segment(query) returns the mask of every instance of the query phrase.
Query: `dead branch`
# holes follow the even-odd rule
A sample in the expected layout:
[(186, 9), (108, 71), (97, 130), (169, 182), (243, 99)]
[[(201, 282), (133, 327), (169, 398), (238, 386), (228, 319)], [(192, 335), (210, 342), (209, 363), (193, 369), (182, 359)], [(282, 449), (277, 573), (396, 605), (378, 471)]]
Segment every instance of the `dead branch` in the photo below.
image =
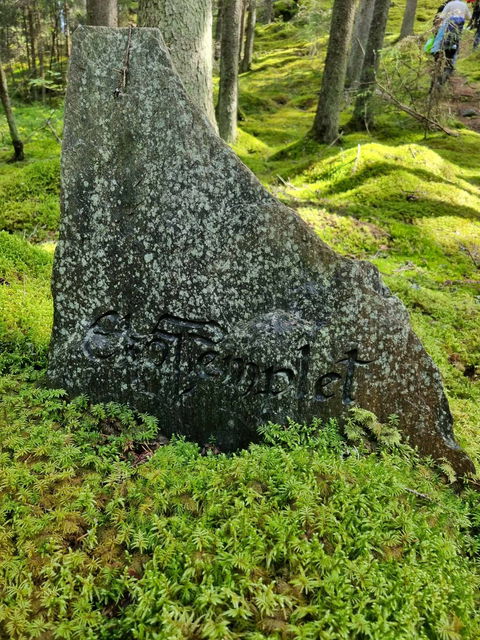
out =
[(480, 262), (474, 253), (465, 245), (461, 243), (459, 243), (460, 249), (467, 253), (476, 268), (480, 268)]
[(403, 490), (412, 494), (418, 497), (428, 501), (435, 502), (433, 498), (428, 495), (409, 488), (407, 487), (402, 487)]
[(447, 286), (466, 285), (480, 285), (480, 280), (470, 279), (464, 279), (462, 280), (447, 280), (442, 283), (443, 286)]
[(61, 145), (62, 144), (62, 140), (58, 135), (51, 123), (51, 121), (49, 117), (45, 122), (44, 126), (48, 128), (51, 132), (55, 138), (57, 142)]
[(358, 168), (359, 160), (360, 162), (361, 150), (361, 144), (358, 144), (357, 148), (357, 152), (354, 164), (352, 170), (352, 175), (356, 173)]
[(439, 123), (423, 114), (420, 113), (408, 106), (403, 104), (396, 98), (384, 87), (377, 82), (377, 86), (383, 99), (394, 104), (400, 109), (421, 123), (426, 124), (432, 128), (442, 131), (450, 136), (457, 137), (460, 135), (456, 132), (444, 127)]

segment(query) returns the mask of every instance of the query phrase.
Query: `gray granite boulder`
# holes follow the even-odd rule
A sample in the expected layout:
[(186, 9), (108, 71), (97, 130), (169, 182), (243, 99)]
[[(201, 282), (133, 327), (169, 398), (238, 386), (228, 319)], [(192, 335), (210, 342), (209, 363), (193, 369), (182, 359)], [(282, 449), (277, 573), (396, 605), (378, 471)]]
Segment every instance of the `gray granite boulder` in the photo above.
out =
[(394, 413), (400, 416), (400, 426), (422, 453), (449, 460), (460, 474), (473, 469), (470, 461), (454, 440), (451, 416), (437, 369), (411, 329), (405, 308), (382, 283), (374, 265), (341, 257), (324, 244), (298, 216), (271, 196), (215, 133), (201, 112), (190, 102), (172, 66), (158, 29), (79, 28), (76, 32), (69, 75), (62, 168), (62, 222), (54, 269), (55, 318), (48, 375), (50, 383), (64, 388), (71, 394), (86, 393), (95, 401), (118, 401), (157, 416), (164, 433), (176, 432), (205, 443), (212, 435), (222, 449), (232, 450), (256, 438), (257, 426), (268, 421), (308, 421), (316, 416), (343, 418), (353, 405), (370, 409), (382, 420)]

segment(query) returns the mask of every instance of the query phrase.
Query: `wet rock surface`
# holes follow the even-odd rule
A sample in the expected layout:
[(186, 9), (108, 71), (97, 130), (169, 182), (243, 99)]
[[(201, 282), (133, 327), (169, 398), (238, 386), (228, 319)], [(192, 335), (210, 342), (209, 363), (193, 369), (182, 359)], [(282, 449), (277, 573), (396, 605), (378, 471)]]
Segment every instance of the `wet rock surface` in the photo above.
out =
[(214, 132), (206, 119), (190, 102), (170, 62), (158, 29), (114, 29), (80, 27), (75, 33), (66, 108), (62, 172), (62, 223), (54, 270), (55, 317), (48, 374), (49, 382), (73, 394), (86, 393), (95, 401), (117, 401), (156, 415), (165, 434), (182, 433), (203, 443), (213, 437), (221, 449), (231, 450), (255, 439), (257, 426), (268, 421), (307, 421), (316, 416), (343, 418), (352, 405), (370, 409), (382, 420), (394, 413), (400, 416), (400, 428), (423, 453), (448, 460), (460, 474), (473, 468), (470, 461), (454, 441), (451, 416), (437, 369), (411, 329), (405, 307), (385, 288), (372, 264), (342, 258), (326, 246), (296, 214), (273, 198)]

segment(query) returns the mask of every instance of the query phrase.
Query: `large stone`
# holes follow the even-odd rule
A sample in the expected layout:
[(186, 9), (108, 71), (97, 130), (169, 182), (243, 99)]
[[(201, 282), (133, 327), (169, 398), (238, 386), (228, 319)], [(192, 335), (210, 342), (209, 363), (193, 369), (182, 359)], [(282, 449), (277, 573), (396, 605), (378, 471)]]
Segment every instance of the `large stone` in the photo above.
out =
[(296, 214), (273, 198), (221, 140), (198, 109), (190, 102), (174, 70), (158, 29), (79, 28), (75, 33), (66, 107), (62, 178), (63, 212), (54, 272), (55, 317), (49, 369), (49, 381), (73, 394), (86, 393), (96, 401), (118, 401), (157, 416), (164, 433), (178, 432), (205, 443), (212, 435), (223, 449), (234, 449), (256, 438), (257, 426), (268, 421), (308, 421), (316, 416), (343, 418), (354, 405), (374, 411), (381, 420), (398, 413), (401, 428), (422, 453), (449, 460), (460, 474), (473, 469), (470, 461), (454, 441), (451, 416), (437, 369), (411, 329), (405, 308), (382, 283), (374, 265), (341, 257), (324, 244)]

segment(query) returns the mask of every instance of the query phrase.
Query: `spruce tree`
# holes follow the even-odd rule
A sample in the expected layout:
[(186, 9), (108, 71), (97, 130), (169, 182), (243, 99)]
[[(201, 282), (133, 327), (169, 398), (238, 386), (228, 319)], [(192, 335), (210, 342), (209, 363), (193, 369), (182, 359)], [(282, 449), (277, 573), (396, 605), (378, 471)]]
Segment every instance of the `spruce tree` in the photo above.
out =
[(216, 127), (213, 99), (213, 73), (212, 68), (213, 48), (212, 25), (213, 17), (212, 0), (140, 0), (138, 10), (138, 26), (143, 27), (156, 27), (160, 28), (166, 44), (169, 49), (174, 65), (180, 77), (191, 100), (205, 113), (212, 125)]
[(312, 131), (312, 135), (318, 142), (331, 143), (338, 137), (339, 129), (339, 119), (344, 93), (348, 54), (353, 26), (356, 0), (335, 0), (333, 7), (328, 47), (317, 110)]

